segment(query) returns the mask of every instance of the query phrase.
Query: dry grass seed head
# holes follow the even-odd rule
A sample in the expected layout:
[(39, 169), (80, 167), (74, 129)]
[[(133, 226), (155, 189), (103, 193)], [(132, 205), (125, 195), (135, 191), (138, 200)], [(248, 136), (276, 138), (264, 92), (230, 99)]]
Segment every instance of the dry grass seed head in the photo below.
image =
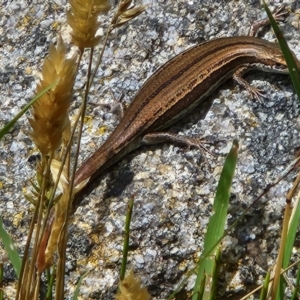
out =
[(120, 12), (121, 13), (122, 13), (127, 10), (130, 5), (131, 5), (132, 1), (133, 0), (121, 0), (120, 2), (119, 0), (119, 5), (118, 9)]
[(123, 13), (117, 18), (116, 23), (114, 26), (114, 28), (119, 27), (126, 23), (130, 21), (142, 13), (147, 7), (147, 5), (140, 5), (142, 6), (134, 7), (133, 8), (128, 10)]
[(135, 277), (134, 274), (133, 270), (130, 270), (126, 277), (119, 284), (120, 293), (114, 298), (117, 300), (129, 300), (127, 299), (134, 300), (148, 300), (150, 299), (150, 295), (145, 287), (142, 287), (141, 284), (140, 279)]
[(95, 46), (101, 41), (101, 37), (95, 35), (97, 31), (100, 27), (101, 23), (97, 19), (100, 14), (106, 13), (110, 10), (110, 6), (109, 1), (105, 0), (70, 0), (71, 10), (67, 12), (67, 22), (72, 29), (71, 35), (72, 37), (72, 41), (82, 52), (84, 48), (90, 48)]
[(132, 3), (132, 0), (121, 0), (119, 4), (118, 9), (113, 19), (112, 20), (112, 27), (115, 28), (119, 27), (133, 19), (139, 15), (146, 9), (148, 5), (134, 6), (134, 5), (129, 9), (128, 9)]
[(45, 60), (42, 70), (42, 79), (38, 85), (36, 90), (37, 94), (51, 84), (56, 81), (56, 85), (53, 87), (33, 104), (32, 113), (32, 117), (29, 121), (32, 128), (30, 135), (37, 147), (43, 155), (48, 155), (56, 150), (60, 145), (63, 132), (67, 127), (69, 122), (68, 115), (68, 111), (72, 97), (73, 88), (76, 72), (76, 57), (74, 56), (70, 59), (66, 59), (66, 47), (61, 38), (59, 36), (57, 46), (52, 45), (50, 46), (49, 55)]

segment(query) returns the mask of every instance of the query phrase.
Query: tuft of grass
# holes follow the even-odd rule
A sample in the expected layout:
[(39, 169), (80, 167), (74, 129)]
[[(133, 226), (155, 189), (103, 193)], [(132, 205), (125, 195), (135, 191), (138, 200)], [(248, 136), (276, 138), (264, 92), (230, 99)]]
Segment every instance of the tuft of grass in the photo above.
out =
[[(272, 299), (283, 299), (286, 285), (284, 278), (281, 274), (282, 268), (286, 269), (291, 258), (292, 250), (295, 241), (297, 230), (300, 219), (300, 212), (299, 199), (300, 195), (298, 195), (298, 199), (293, 209), (291, 206), (292, 199), (299, 184), (300, 180), (300, 173), (299, 173), (292, 188), (287, 195), (286, 200), (286, 205), (283, 222), (283, 226), (281, 236), (281, 242), (277, 260), (274, 272), (274, 277), (269, 294)], [(293, 54), (290, 50), (286, 41), (283, 36), (283, 34), (274, 19), (271, 12), (265, 2), (263, 0), (264, 7), (267, 13), (272, 27), (277, 38), (287, 63), (291, 79), (299, 100), (300, 102), (300, 71)]]
[(293, 83), (294, 88), (300, 102), (300, 69), (299, 71), (300, 66), (298, 65), (297, 64), (295, 58), (288, 45), (285, 39), (284, 38), (283, 34), (276, 22), (272, 14), (272, 13), (266, 4), (264, 0), (263, 0), (263, 4), (264, 8), (266, 11), (272, 27), (276, 36), (288, 66), (290, 76)]
[(220, 242), (224, 234), (227, 216), (231, 187), (236, 166), (239, 146), (237, 140), (234, 140), (232, 147), (225, 161), (218, 184), (213, 206), (213, 214), (210, 218), (207, 228), (207, 231), (204, 238), (204, 242), (203, 251), (200, 258), (197, 277), (193, 292), (192, 300), (205, 299), (214, 299), (216, 291), (217, 277), (220, 254)]
[[(95, 34), (101, 28), (100, 15), (106, 13), (110, 10), (109, 0), (90, 0), (86, 1), (70, 0), (70, 10), (67, 14), (67, 21), (72, 29), (71, 35), (72, 41), (80, 50), (79, 60), (75, 54), (71, 58), (67, 58), (67, 48), (61, 37), (57, 37), (57, 46), (51, 45), (48, 56), (44, 62), (41, 74), (41, 79), (36, 89), (37, 96), (10, 122), (0, 131), (0, 139), (6, 134), (23, 114), (30, 108), (32, 117), (28, 120), (32, 129), (28, 132), (42, 155), (42, 161), (37, 165), (36, 181), (32, 180), (32, 195), (24, 195), (34, 206), (34, 210), (22, 261), (15, 250), (12, 241), (2, 225), (2, 219), (0, 225), (0, 235), (15, 270), (19, 278), (16, 299), (39, 299), (41, 276), (46, 273), (48, 288), (46, 299), (64, 299), (64, 286), (67, 235), (67, 231), (73, 195), (73, 184), (79, 150), (81, 134), (89, 89), (92, 82), (91, 71), (93, 56), (93, 49), (102, 39)], [(80, 112), (72, 129), (69, 119), (69, 109), (73, 94), (73, 88), (77, 71), (82, 58), (83, 52), (88, 48), (92, 48), (90, 52), (89, 71), (87, 77), (86, 91)], [(146, 6), (132, 6), (132, 0), (122, 0), (119, 5), (108, 29), (106, 39), (103, 44), (99, 62), (101, 61), (108, 37), (114, 28), (120, 27), (140, 14)], [(81, 119), (76, 158), (72, 169), (69, 153), (73, 142), (73, 138), (79, 119)], [(78, 298), (79, 289), (83, 276), (74, 295), (74, 299)], [(55, 191), (59, 187), (60, 195)], [(58, 254), (59, 260), (53, 259)], [(97, 65), (93, 73), (97, 72)]]

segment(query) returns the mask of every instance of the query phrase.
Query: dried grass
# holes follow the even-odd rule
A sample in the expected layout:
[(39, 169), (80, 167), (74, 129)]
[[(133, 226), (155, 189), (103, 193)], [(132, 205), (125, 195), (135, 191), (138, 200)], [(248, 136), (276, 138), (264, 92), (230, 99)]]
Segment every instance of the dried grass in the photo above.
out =
[(28, 120), (32, 128), (30, 135), (35, 144), (43, 155), (49, 155), (59, 148), (64, 130), (68, 127), (69, 122), (68, 111), (72, 97), (73, 88), (76, 72), (76, 56), (74, 56), (70, 59), (66, 59), (66, 47), (60, 36), (56, 47), (53, 45), (50, 46), (49, 55), (45, 60), (42, 70), (42, 78), (36, 89), (37, 94), (47, 87), (47, 86), (56, 81), (56, 85), (33, 104), (32, 113), (32, 118)]
[(71, 35), (72, 37), (72, 42), (82, 51), (86, 48), (91, 48), (96, 46), (100, 42), (101, 38), (100, 36), (96, 36), (96, 34), (101, 25), (101, 24), (98, 20), (98, 16), (109, 11), (111, 7), (108, 0), (87, 0), (83, 1), (79, 0), (70, 0), (71, 10), (67, 12), (67, 22), (72, 29)]
[(147, 289), (141, 286), (141, 284), (140, 279), (134, 276), (134, 274), (133, 270), (130, 270), (126, 277), (119, 284), (119, 289), (120, 293), (116, 295), (115, 299), (118, 300), (148, 300), (150, 299), (150, 295), (147, 290)]

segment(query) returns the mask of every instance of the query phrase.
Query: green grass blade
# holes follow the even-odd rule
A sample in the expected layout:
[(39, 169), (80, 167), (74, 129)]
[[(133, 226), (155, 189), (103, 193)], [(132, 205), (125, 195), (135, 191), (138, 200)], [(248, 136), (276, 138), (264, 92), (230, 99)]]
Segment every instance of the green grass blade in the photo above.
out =
[(238, 142), (234, 139), (233, 145), (225, 161), (218, 185), (213, 207), (214, 214), (210, 218), (204, 240), (204, 249), (199, 261), (198, 273), (195, 285), (194, 287), (192, 300), (199, 300), (199, 292), (204, 276), (206, 280), (202, 299), (213, 299), (215, 292), (215, 280), (210, 279), (215, 279), (219, 254), (219, 249), (215, 250), (220, 240), (224, 233), (227, 216), (228, 207), (232, 182), (237, 162)]
[(132, 212), (134, 203), (134, 198), (132, 198), (129, 202), (128, 204), (126, 216), (125, 227), (124, 239), (123, 250), (122, 254), (123, 254), (121, 267), (120, 276), (120, 280), (123, 280), (125, 276), (126, 270), (127, 261), (129, 246), (129, 241), (130, 225), (132, 216)]
[(298, 298), (300, 279), (300, 269), (298, 268), (296, 281), (295, 281), (294, 285), (295, 287), (293, 291), (292, 290), (292, 295), (291, 300), (296, 300), (300, 298)]
[(53, 299), (53, 295), (54, 285), (56, 277), (56, 267), (54, 266), (53, 265), (52, 272), (48, 269), (46, 270), (47, 282), (47, 291), (45, 300), (52, 299)]
[(54, 82), (47, 87), (40, 93), (36, 96), (27, 104), (25, 106), (15, 117), (0, 130), (0, 140), (2, 139), (4, 135), (8, 133), (9, 131), (15, 124), (22, 115), (26, 113), (26, 112), (35, 101), (36, 101), (44, 94), (53, 87), (56, 83), (57, 82)]
[(288, 267), (291, 257), (293, 248), (295, 241), (296, 236), (298, 227), (300, 220), (300, 199), (298, 198), (293, 209), (293, 210), (290, 221), (289, 226), (286, 243), (285, 246), (285, 250), (282, 268), (285, 269)]
[(293, 55), (290, 50), (286, 41), (283, 36), (283, 34), (280, 29), (273, 17), (271, 12), (265, 2), (263, 0), (263, 4), (266, 11), (272, 27), (277, 38), (288, 66), (289, 71), (291, 79), (293, 83), (294, 88), (297, 94), (299, 101), (300, 99), (300, 72), (296, 63)]
[(219, 245), (213, 252), (213, 255), (208, 256), (204, 261), (204, 270), (205, 274), (204, 281), (202, 297), (199, 299), (206, 300), (215, 299), (215, 297), (218, 279), (218, 272), (220, 264), (221, 252)]
[(18, 278), (20, 273), (22, 262), (21, 258), (19, 255), (13, 243), (11, 238), (5, 229), (4, 230), (2, 218), (0, 216), (0, 237), (3, 243), (5, 249), (8, 255), (9, 259), (12, 264), (14, 269), (17, 276)]
[(90, 273), (90, 270), (89, 270), (85, 272), (80, 278), (76, 286), (75, 292), (74, 293), (73, 300), (77, 300), (79, 295), (80, 287), (82, 283), (82, 282), (86, 276)]
[(4, 267), (2, 262), (0, 262), (0, 300), (3, 300), (4, 298), (3, 282), (3, 267)]
[[(282, 264), (282, 268), (285, 269), (288, 267), (292, 256), (292, 251), (295, 243), (296, 235), (298, 230), (298, 226), (300, 221), (300, 199), (298, 198), (294, 206), (290, 220), (289, 225), (286, 242), (285, 243), (284, 255)], [(281, 277), (278, 295), (278, 299), (280, 299), (283, 297), (286, 285), (285, 281), (283, 277)]]
[(269, 271), (266, 275), (261, 291), (260, 296), (260, 300), (265, 300), (267, 299), (267, 295), (269, 286), (270, 278), (270, 273)]
[[(293, 85), (298, 97), (300, 102), (300, 70), (299, 70), (294, 57), (288, 46), (288, 45), (283, 35), (273, 17), (271, 12), (265, 2), (263, 0), (263, 4), (266, 11), (272, 27), (276, 36), (284, 56), (287, 63), (291, 79), (292, 79)], [(284, 254), (282, 262), (282, 267), (285, 268), (288, 266), (292, 252), (292, 248), (294, 244), (296, 235), (297, 225), (299, 224), (300, 216), (299, 205), (292, 211), (294, 215), (290, 221), (290, 222), (284, 249)], [(281, 300), (284, 295), (285, 288), (286, 284), (282, 276), (280, 277), (276, 298)]]

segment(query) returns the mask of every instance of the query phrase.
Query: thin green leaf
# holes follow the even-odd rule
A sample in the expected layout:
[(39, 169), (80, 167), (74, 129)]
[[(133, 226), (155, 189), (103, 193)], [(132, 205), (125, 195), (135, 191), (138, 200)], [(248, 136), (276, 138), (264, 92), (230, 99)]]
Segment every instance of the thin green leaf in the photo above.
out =
[(56, 277), (56, 270), (55, 265), (52, 269), (52, 273), (51, 274), (50, 269), (46, 269), (47, 281), (48, 284), (47, 287), (46, 299), (44, 300), (52, 299), (53, 297), (53, 289)]
[(272, 14), (265, 2), (263, 0), (263, 4), (266, 11), (272, 27), (277, 38), (288, 66), (289, 71), (291, 79), (292, 79), (293, 85), (298, 97), (298, 98), (300, 102), (300, 72), (294, 57), (292, 53), (289, 48), (287, 43), (283, 36), (283, 35)]
[(270, 273), (269, 271), (266, 275), (261, 291), (260, 296), (260, 300), (266, 300), (267, 295), (269, 286), (270, 278)]
[(0, 140), (2, 139), (4, 135), (8, 133), (9, 131), (15, 124), (22, 115), (26, 113), (26, 111), (30, 108), (32, 104), (36, 101), (44, 94), (53, 87), (56, 83), (57, 82), (54, 82), (47, 87), (40, 93), (36, 96), (27, 104), (25, 106), (15, 117), (0, 130)]
[(0, 237), (2, 241), (6, 251), (9, 257), (10, 262), (12, 263), (14, 269), (17, 276), (18, 278), (20, 273), (22, 262), (21, 258), (19, 255), (15, 247), (11, 238), (5, 229), (4, 230), (2, 218), (0, 216)]
[(200, 287), (204, 277), (206, 277), (206, 282), (202, 299), (213, 299), (215, 294), (215, 284), (217, 265), (219, 254), (219, 248), (216, 249), (224, 233), (227, 216), (228, 207), (232, 182), (237, 162), (238, 142), (234, 139), (232, 147), (225, 161), (218, 185), (213, 207), (214, 214), (210, 218), (204, 240), (204, 249), (202, 254), (200, 260), (196, 282), (194, 287), (192, 300), (196, 300), (200, 299), (199, 296)]
[(290, 221), (289, 226), (286, 243), (285, 242), (284, 256), (282, 268), (284, 269), (288, 267), (291, 258), (292, 252), (294, 245), (300, 219), (300, 200), (298, 197), (297, 201), (294, 206)]
[(300, 221), (300, 198), (298, 198), (294, 206), (289, 225), (289, 229), (288, 231), (287, 238), (284, 250), (285, 250), (282, 266), (283, 269), (287, 268), (289, 264), (291, 257), (295, 241), (299, 223)]
[[(284, 255), (282, 264), (282, 268), (285, 269), (288, 267), (292, 256), (292, 251), (295, 243), (296, 235), (298, 230), (298, 226), (300, 221), (300, 199), (298, 198), (293, 208), (293, 209), (289, 223), (289, 226), (286, 241), (285, 240)], [(284, 295), (284, 293), (286, 285), (285, 281), (282, 276), (279, 285), (278, 299)]]
[(129, 247), (130, 226), (132, 216), (132, 212), (134, 203), (134, 198), (132, 198), (129, 202), (128, 204), (126, 216), (125, 227), (124, 239), (123, 250), (122, 265), (121, 263), (120, 280), (122, 281), (124, 279), (126, 271), (127, 260)]
[(300, 282), (300, 270), (298, 267), (296, 282), (294, 284), (295, 287), (293, 291), (292, 290), (292, 295), (291, 300), (295, 300), (299, 299), (298, 297)]
[(3, 278), (4, 280), (3, 275), (3, 264), (4, 263), (0, 262), (0, 300), (3, 300), (4, 298), (3, 283)]
[(80, 278), (77, 284), (73, 298), (73, 300), (77, 300), (79, 295), (80, 287), (84, 278), (87, 276), (90, 271), (91, 270), (89, 270), (85, 272)]

